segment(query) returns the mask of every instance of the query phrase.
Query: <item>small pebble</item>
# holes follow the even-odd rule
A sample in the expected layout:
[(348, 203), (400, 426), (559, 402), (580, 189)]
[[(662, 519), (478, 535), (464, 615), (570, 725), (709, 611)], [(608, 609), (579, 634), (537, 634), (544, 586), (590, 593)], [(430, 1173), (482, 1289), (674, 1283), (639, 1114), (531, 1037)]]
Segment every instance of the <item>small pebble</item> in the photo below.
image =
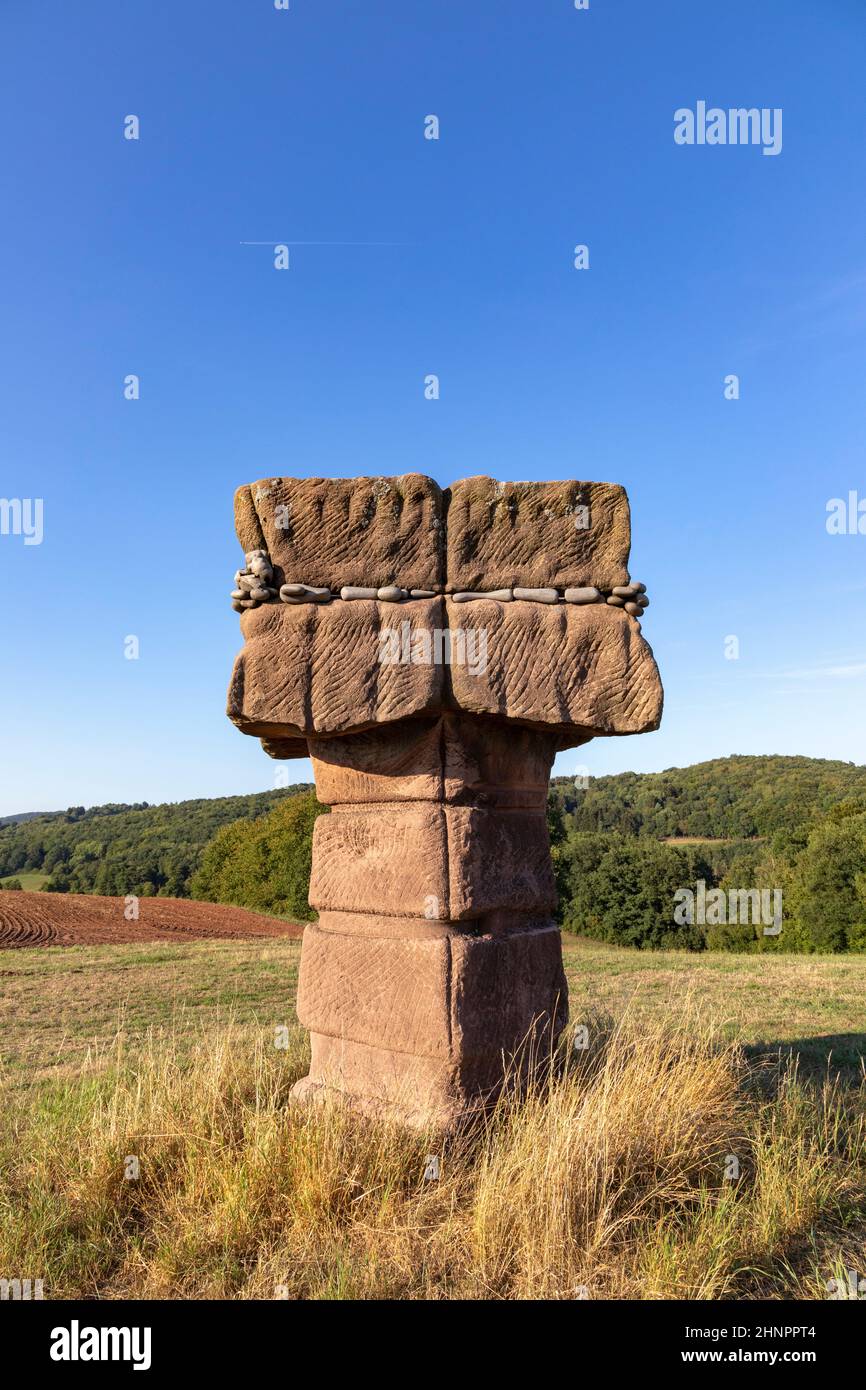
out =
[(232, 607), (235, 611), (240, 612), (244, 612), (244, 605), (241, 601), (233, 600)]
[(565, 601), (569, 603), (580, 604), (596, 603), (602, 601), (603, 596), (597, 587), (590, 586), (578, 587), (566, 588), (564, 594)]
[(637, 592), (636, 587), (631, 584), (612, 587), (612, 595), (628, 599), (632, 598)]
[(399, 602), (407, 596), (407, 591), (396, 585), (388, 585), (379, 588), (377, 591), (377, 597), (380, 601), (387, 602)]
[(373, 588), (354, 586), (343, 586), (340, 591), (340, 597), (344, 600), (376, 599), (377, 595), (377, 589)]
[(241, 605), (241, 608), (246, 609), (256, 608), (256, 601), (250, 598), (248, 598), (240, 601)]
[(606, 601), (608, 605), (618, 607), (625, 607), (625, 600), (621, 597), (615, 594), (611, 594)]
[(410, 589), (410, 597), (414, 599), (426, 599), (436, 597), (435, 591), (423, 589)]
[(556, 589), (550, 588), (534, 588), (514, 587), (513, 592), (514, 599), (527, 601), (540, 602), (550, 604), (558, 602), (559, 595)]
[(635, 602), (627, 601), (624, 606), (625, 612), (634, 617), (638, 617), (642, 611), (641, 607)]
[(640, 605), (641, 609), (644, 609), (650, 605), (650, 601), (648, 597), (645, 596), (642, 592), (638, 597), (636, 601)]
[(502, 602), (511, 602), (513, 595), (511, 588), (493, 591), (459, 591), (449, 595), (454, 602), (464, 602), (487, 599)]
[(643, 583), (638, 582), (634, 586), (639, 593), (645, 593), (647, 586)]
[(241, 588), (237, 588), (231, 592), (231, 596), (232, 600), (240, 600), (247, 597), (247, 591)]
[(332, 596), (329, 588), (311, 586), (293, 583), (281, 585), (280, 598), (286, 603), (301, 603), (306, 602), (325, 603), (330, 601)]
[(250, 590), (250, 598), (260, 602), (267, 601), (270, 596), (271, 591), (265, 587), (256, 587)]

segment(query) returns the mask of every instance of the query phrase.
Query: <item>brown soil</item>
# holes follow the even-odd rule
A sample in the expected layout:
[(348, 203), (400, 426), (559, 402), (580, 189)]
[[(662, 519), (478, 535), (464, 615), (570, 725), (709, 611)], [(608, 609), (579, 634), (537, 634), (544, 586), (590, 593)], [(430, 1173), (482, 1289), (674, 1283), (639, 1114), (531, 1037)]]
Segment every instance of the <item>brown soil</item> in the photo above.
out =
[(143, 897), (139, 901), (139, 920), (125, 920), (125, 899), (105, 896), (17, 891), (0, 891), (0, 949), (39, 946), (60, 946), (188, 940), (220, 938), (238, 940), (279, 937), (300, 937), (304, 925), (265, 916), (242, 908), (188, 900)]

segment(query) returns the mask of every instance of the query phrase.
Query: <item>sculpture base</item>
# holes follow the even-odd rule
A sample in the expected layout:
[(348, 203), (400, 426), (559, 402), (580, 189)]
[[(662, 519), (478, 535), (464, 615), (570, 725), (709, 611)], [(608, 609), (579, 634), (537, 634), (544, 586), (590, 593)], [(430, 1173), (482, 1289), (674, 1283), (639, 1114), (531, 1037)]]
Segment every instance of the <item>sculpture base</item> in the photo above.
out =
[(329, 913), (323, 922), (305, 929), (298, 1012), (311, 1031), (311, 1072), (293, 1089), (296, 1099), (338, 1097), (365, 1113), (394, 1115), (412, 1126), (458, 1129), (490, 1107), (505, 1084), (522, 1085), (528, 1073), (546, 1060), (566, 1019), (566, 988), (562, 966), (560, 931), (551, 923), (487, 934), (480, 923), (472, 931), (444, 930), (432, 922), (422, 936), (407, 922), (403, 934), (395, 934), (396, 922), (385, 923), (387, 935), (347, 930)]
[(555, 746), (548, 733), (452, 714), (339, 738), (309, 740), (319, 798), (334, 809), (315, 824), (310, 900), (322, 915), (304, 931), (298, 994), (298, 1016), (311, 1033), (311, 1073), (294, 1089), (298, 1099), (336, 1095), (368, 1113), (387, 1111), (414, 1125), (457, 1128), (489, 1107), (510, 1077), (516, 1081), (548, 1055), (568, 1016), (559, 930), (550, 916), (555, 900), (546, 824), (547, 785)]

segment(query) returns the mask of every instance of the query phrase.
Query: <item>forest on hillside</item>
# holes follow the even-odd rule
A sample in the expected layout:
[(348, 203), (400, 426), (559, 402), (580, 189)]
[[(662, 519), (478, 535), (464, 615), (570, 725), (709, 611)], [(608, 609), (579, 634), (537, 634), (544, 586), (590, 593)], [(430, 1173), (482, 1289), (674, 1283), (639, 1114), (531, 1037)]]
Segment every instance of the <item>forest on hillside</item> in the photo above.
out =
[(554, 800), (564, 811), (575, 831), (613, 831), (662, 839), (668, 837), (695, 837), (743, 839), (765, 836), (807, 824), (843, 800), (866, 799), (866, 766), (803, 757), (737, 755), (652, 774), (627, 773), (588, 779), (585, 787), (579, 778), (556, 777), (550, 782)]
[[(586, 936), (639, 947), (765, 951), (866, 951), (866, 766), (805, 758), (736, 756), (654, 774), (624, 774), (596, 779), (555, 778), (551, 784), (548, 815), (563, 927)], [(687, 920), (676, 920), (677, 897), (687, 888), (705, 908)]]
[(19, 872), (38, 871), (48, 875), (48, 891), (121, 895), (188, 897), (190, 878), (199, 865), (206, 846), (222, 826), (263, 816), (286, 798), (308, 789), (309, 784), (301, 784), (257, 794), (152, 805), (145, 803), (70, 807), (67, 811), (37, 816), (0, 826), (0, 880), (12, 878)]

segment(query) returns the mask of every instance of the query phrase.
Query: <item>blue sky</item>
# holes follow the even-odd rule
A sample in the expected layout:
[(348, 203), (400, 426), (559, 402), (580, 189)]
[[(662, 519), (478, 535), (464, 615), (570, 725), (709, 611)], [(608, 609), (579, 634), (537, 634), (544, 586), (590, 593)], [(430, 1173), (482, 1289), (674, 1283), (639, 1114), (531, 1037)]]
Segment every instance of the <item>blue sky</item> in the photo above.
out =
[[(690, 0), (594, 0), (581, 12), (568, 0), (293, 1), (286, 13), (267, 0), (3, 3), (0, 25), (4, 214), (0, 226), (0, 497), (45, 499), (43, 544), (1, 534), (3, 747), (0, 814), (108, 801), (167, 800), (267, 789), (279, 768), (225, 720), (223, 699), (240, 632), (226, 595), (240, 556), (230, 520), (234, 487), (266, 475), (428, 472), (442, 484), (482, 471), (503, 478), (588, 478), (623, 482), (633, 502), (632, 575), (647, 582), (653, 603), (644, 624), (667, 689), (662, 730), (642, 738), (599, 740), (558, 760), (557, 771), (655, 770), (733, 753), (796, 753), (866, 762), (866, 535), (828, 535), (827, 500), (866, 492), (866, 178), (866, 9), (860, 0), (735, 0), (709, 7)], [(755, 146), (676, 146), (673, 112), (697, 104), (783, 109), (783, 151), (772, 158)], [(289, 271), (272, 268), (275, 243), (292, 243)], [(124, 400), (126, 374), (140, 375), (141, 399)], [(573, 269), (575, 244), (590, 246), (590, 269)], [(441, 399), (424, 400), (426, 374), (441, 377)], [(140, 116), (140, 140), (122, 138), (127, 114)], [(424, 116), (439, 116), (440, 140), (424, 140)], [(740, 399), (725, 400), (724, 377), (740, 376)], [(139, 636), (140, 660), (123, 658), (127, 634)], [(727, 636), (739, 638), (740, 659), (725, 659)]]

